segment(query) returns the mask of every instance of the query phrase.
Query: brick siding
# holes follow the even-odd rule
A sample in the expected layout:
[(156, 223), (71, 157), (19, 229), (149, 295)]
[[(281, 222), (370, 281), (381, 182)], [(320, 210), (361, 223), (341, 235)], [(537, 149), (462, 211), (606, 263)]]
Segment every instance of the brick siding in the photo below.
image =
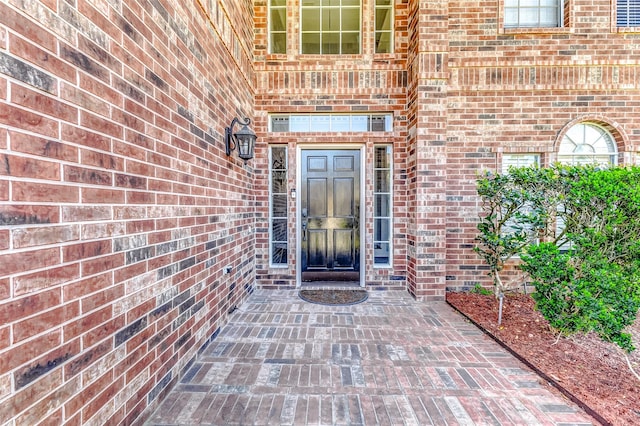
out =
[[(362, 55), (300, 55), (296, 30), (300, 0), (288, 0), (288, 53), (275, 55), (267, 53), (267, 0), (194, 0), (86, 1), (0, 1), (0, 423), (29, 424), (141, 424), (198, 353), (227, 321), (228, 313), (243, 303), (254, 287), (294, 288), (296, 276), (296, 208), (290, 208), (288, 268), (269, 268), (268, 201), (268, 145), (289, 146), (289, 186), (296, 185), (296, 149), (301, 146), (361, 144), (370, 159), (375, 144), (393, 144), (394, 257), (391, 268), (372, 267), (372, 221), (366, 221), (364, 278), (370, 288), (405, 288), (418, 300), (442, 300), (447, 287), (464, 288), (487, 282), (486, 269), (473, 250), (478, 212), (475, 181), (482, 169), (500, 170), (503, 153), (539, 152), (545, 165), (555, 162), (558, 140), (571, 125), (585, 120), (601, 124), (615, 136), (622, 162), (636, 162), (640, 135), (640, 72), (636, 32), (615, 29), (611, 0), (569, 1), (563, 28), (533, 31), (502, 28), (501, 2), (395, 0), (394, 54), (373, 54), (373, 1), (363, 0)], [(269, 113), (392, 113), (393, 133), (308, 134), (267, 132)], [(224, 154), (223, 129), (236, 117), (251, 117), (259, 138), (255, 158), (247, 163)], [(373, 164), (365, 165), (365, 218), (372, 218)]]
[(467, 288), (486, 280), (487, 268), (472, 251), (476, 229), (478, 202), (475, 189), (475, 179), (482, 169), (500, 170), (502, 153), (540, 153), (543, 165), (550, 165), (555, 161), (560, 138), (571, 125), (583, 121), (595, 122), (608, 129), (616, 140), (623, 159), (638, 151), (640, 83), (636, 76), (639, 71), (636, 35), (617, 29), (611, 19), (615, 1), (568, 1), (567, 28), (532, 31), (501, 28), (501, 21), (494, 12), (501, 6), (501, 2), (483, 3), (483, 7), (449, 7), (449, 71), (447, 123), (447, 263), (447, 285), (456, 288)]
[[(295, 147), (306, 144), (337, 144), (356, 141), (365, 144), (369, 157), (374, 138), (369, 134), (329, 135), (318, 134), (266, 133), (268, 113), (329, 112), (394, 112), (394, 133), (383, 141), (394, 145), (394, 263), (392, 269), (373, 269), (367, 260), (364, 271), (366, 285), (383, 288), (401, 284), (420, 300), (442, 299), (446, 288), (471, 288), (477, 283), (488, 283), (487, 268), (473, 251), (479, 207), (474, 186), (479, 172), (486, 169), (500, 170), (502, 153), (540, 153), (545, 166), (555, 161), (559, 136), (571, 125), (586, 119), (608, 128), (617, 140), (622, 161), (635, 162), (639, 130), (637, 126), (638, 72), (637, 39), (633, 32), (617, 29), (611, 19), (615, 2), (604, 0), (596, 2), (567, 2), (564, 27), (539, 30), (505, 29), (501, 16), (503, 5), (499, 0), (485, 3), (395, 0), (395, 53), (380, 55), (373, 53), (369, 18), (373, 2), (362, 2), (363, 28), (362, 55), (338, 56), (299, 55), (297, 25), (299, 1), (289, 0), (287, 54), (270, 55), (267, 50), (267, 1), (256, 2), (256, 69), (257, 81), (256, 114), (264, 144), (287, 144), (290, 149), (290, 174), (295, 175)], [(265, 287), (292, 287), (295, 283), (295, 255), (286, 272), (268, 267), (268, 236), (266, 228), (258, 236), (256, 259), (257, 282)], [(266, 201), (268, 176), (258, 174), (255, 187)], [(290, 247), (296, 247), (295, 233), (296, 211), (290, 211)], [(258, 216), (265, 221), (269, 211), (258, 209)], [(365, 206), (371, 205), (371, 190), (367, 189)], [(294, 176), (290, 177), (291, 188), (296, 182)], [(367, 188), (373, 184), (368, 173)], [(260, 168), (268, 167), (265, 159)]]
[[(98, 2), (80, 0), (75, 2), (30, 1), (0, 4), (0, 423), (24, 424), (140, 424), (203, 347), (225, 323), (229, 311), (241, 304), (254, 287), (253, 238), (255, 212), (252, 165), (225, 155), (222, 135), (234, 116), (253, 116), (252, 2), (182, 2), (152, 1)], [(232, 266), (231, 275), (223, 272), (226, 265)]]
[[(256, 38), (256, 128), (262, 136), (256, 169), (268, 170), (267, 149), (269, 145), (286, 144), (290, 152), (289, 187), (294, 189), (296, 182), (296, 147), (312, 144), (328, 146), (348, 143), (364, 144), (366, 158), (372, 159), (374, 144), (393, 144), (394, 177), (393, 184), (395, 210), (394, 215), (393, 243), (395, 249), (393, 268), (373, 268), (372, 241), (364, 245), (365, 259), (362, 272), (368, 285), (379, 289), (405, 288), (407, 276), (407, 237), (409, 222), (409, 208), (406, 183), (406, 153), (408, 140), (407, 96), (408, 2), (399, 2), (395, 10), (396, 30), (394, 38), (395, 54), (373, 54), (373, 2), (363, 2), (362, 11), (363, 19), (362, 54), (337, 56), (301, 55), (294, 27), (299, 16), (299, 0), (288, 2), (288, 21), (289, 33), (287, 54), (269, 54), (267, 48), (267, 1), (255, 2)], [(394, 132), (381, 134), (356, 132), (344, 134), (330, 134), (283, 132), (268, 134), (268, 115), (274, 113), (392, 113)], [(268, 227), (257, 231), (256, 258), (257, 285), (267, 288), (291, 288), (295, 286), (297, 263), (294, 256), (287, 269), (269, 268)], [(366, 179), (363, 206), (366, 219), (373, 217), (373, 163), (369, 161), (364, 171)], [(268, 174), (256, 173), (256, 190), (266, 202), (261, 204), (268, 207)], [(297, 244), (295, 237), (296, 211), (290, 210), (289, 245), (294, 251)], [(258, 219), (266, 222), (269, 216), (268, 208), (257, 210)], [(373, 222), (365, 219), (365, 235), (373, 236)]]

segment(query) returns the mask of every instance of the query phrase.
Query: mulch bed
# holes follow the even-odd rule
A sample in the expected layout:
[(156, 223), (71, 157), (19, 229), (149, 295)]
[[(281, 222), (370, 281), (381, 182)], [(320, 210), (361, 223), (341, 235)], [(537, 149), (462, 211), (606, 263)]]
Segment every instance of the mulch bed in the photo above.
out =
[[(614, 425), (640, 425), (640, 382), (629, 370), (622, 351), (615, 344), (604, 342), (594, 333), (564, 337), (557, 335), (538, 311), (534, 309), (535, 303), (529, 295), (515, 294), (506, 296), (504, 300), (502, 324), (498, 326), (498, 302), (495, 297), (471, 293), (447, 293), (447, 302), (465, 315), (504, 345), (517, 354), (592, 410), (607, 423)], [(627, 356), (636, 371), (640, 371), (640, 318), (630, 329), (636, 350)]]
[(303, 300), (312, 303), (326, 305), (334, 305), (338, 306), (351, 305), (364, 302), (368, 298), (368, 294), (366, 290), (348, 290), (326, 289), (320, 290), (300, 290), (299, 297)]

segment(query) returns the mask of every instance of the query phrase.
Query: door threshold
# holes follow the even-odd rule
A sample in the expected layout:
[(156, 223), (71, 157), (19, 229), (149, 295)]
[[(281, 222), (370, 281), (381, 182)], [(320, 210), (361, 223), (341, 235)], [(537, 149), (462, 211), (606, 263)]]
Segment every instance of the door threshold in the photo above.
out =
[(340, 289), (358, 289), (362, 288), (360, 281), (343, 281), (305, 281), (301, 282), (300, 288), (307, 290), (316, 290), (329, 289), (333, 290)]
[(302, 272), (301, 277), (303, 283), (308, 282), (360, 282), (360, 271), (351, 271), (347, 270), (345, 271), (306, 271)]

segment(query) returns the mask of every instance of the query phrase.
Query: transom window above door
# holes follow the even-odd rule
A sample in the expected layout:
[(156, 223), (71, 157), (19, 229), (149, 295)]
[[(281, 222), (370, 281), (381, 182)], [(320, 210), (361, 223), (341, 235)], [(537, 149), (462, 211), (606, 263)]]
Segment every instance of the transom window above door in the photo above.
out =
[(346, 132), (388, 132), (393, 131), (393, 119), (392, 114), (312, 114), (276, 114), (270, 115), (269, 124), (269, 132), (321, 132), (325, 133)]

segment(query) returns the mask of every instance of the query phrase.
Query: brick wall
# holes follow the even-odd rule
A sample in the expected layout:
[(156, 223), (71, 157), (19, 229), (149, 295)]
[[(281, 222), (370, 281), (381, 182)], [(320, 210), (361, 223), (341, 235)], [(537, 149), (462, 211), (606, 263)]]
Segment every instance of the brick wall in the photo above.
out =
[[(268, 145), (286, 144), (289, 148), (290, 186), (296, 185), (296, 147), (313, 144), (331, 146), (349, 142), (362, 143), (370, 159), (375, 143), (392, 143), (394, 148), (394, 265), (384, 270), (372, 268), (370, 240), (366, 240), (365, 281), (376, 288), (405, 287), (419, 300), (442, 299), (446, 287), (468, 287), (487, 280), (486, 269), (473, 250), (478, 211), (475, 181), (481, 169), (499, 169), (504, 153), (536, 152), (547, 165), (555, 160), (558, 138), (572, 125), (586, 119), (608, 127), (618, 142), (622, 161), (635, 160), (639, 149), (640, 86), (637, 34), (614, 28), (611, 0), (569, 1), (565, 28), (540, 31), (503, 29), (500, 2), (396, 0), (395, 54), (373, 55), (372, 1), (363, 2), (363, 54), (334, 57), (300, 55), (296, 29), (299, 0), (289, 0), (288, 54), (267, 54), (267, 1), (85, 1), (67, 2), (14, 0), (0, 3), (0, 422), (68, 424), (139, 423), (178, 379), (198, 351), (226, 321), (229, 312), (242, 303), (255, 284), (269, 289), (295, 286), (296, 211), (290, 209), (289, 269), (268, 268)], [(268, 114), (298, 112), (393, 113), (393, 134), (268, 134)], [(235, 116), (250, 116), (259, 138), (255, 159), (245, 165), (235, 156), (225, 157), (222, 132)], [(366, 165), (366, 218), (371, 218), (372, 164)]]
[[(234, 116), (253, 116), (253, 22), (251, 1), (116, 1), (24, 1), (0, 2), (0, 424), (111, 424), (140, 422), (178, 379), (189, 362), (225, 322), (229, 311), (241, 304), (253, 287), (255, 207), (253, 165), (225, 155), (222, 134)], [(223, 273), (226, 265), (233, 267), (230, 274)]]
[(475, 180), (482, 169), (500, 170), (503, 153), (540, 153), (543, 165), (552, 164), (556, 159), (559, 138), (568, 127), (581, 121), (591, 121), (607, 127), (616, 139), (622, 160), (631, 160), (638, 150), (640, 133), (640, 88), (637, 34), (616, 29), (611, 17), (615, 2), (609, 0), (569, 1), (565, 16), (565, 28), (532, 31), (503, 28), (500, 11), (501, 1), (484, 2), (482, 8), (465, 1), (451, 2), (449, 9), (449, 68), (447, 124), (447, 286), (466, 289), (478, 282), (487, 282), (486, 268), (472, 250), (479, 206), (475, 188)]
[[(487, 282), (486, 269), (473, 250), (479, 206), (474, 185), (480, 170), (501, 168), (502, 153), (541, 152), (544, 165), (555, 161), (558, 137), (573, 123), (588, 119), (611, 129), (626, 162), (637, 158), (638, 72), (637, 33), (617, 29), (613, 22), (615, 2), (608, 0), (566, 2), (564, 28), (525, 30), (503, 28), (503, 1), (478, 2), (429, 0), (396, 0), (396, 49), (393, 55), (373, 55), (369, 14), (373, 1), (363, 1), (363, 50), (361, 55), (322, 56), (299, 55), (299, 0), (288, 1), (288, 54), (270, 55), (267, 50), (267, 1), (255, 2), (256, 36), (257, 124), (266, 145), (282, 143), (290, 146), (290, 172), (295, 175), (295, 147), (307, 143), (341, 143), (345, 139), (321, 134), (267, 134), (268, 113), (393, 111), (395, 134), (390, 140), (394, 146), (395, 163), (394, 208), (396, 232), (394, 236), (395, 262), (389, 275), (406, 277), (407, 288), (417, 299), (442, 299), (446, 287), (461, 288)], [(258, 283), (267, 287), (293, 286), (295, 277), (295, 255), (291, 257), (288, 271), (268, 269), (268, 235), (266, 227), (258, 233), (257, 256)], [(256, 188), (266, 203), (268, 175), (257, 173)], [(385, 282), (386, 277), (368, 268), (365, 279), (370, 285)], [(295, 248), (296, 211), (291, 211), (289, 246)], [(354, 134), (348, 139), (371, 146), (369, 134)], [(262, 221), (268, 218), (266, 207), (256, 212)], [(295, 185), (295, 176), (291, 176), (290, 185)]]
[[(367, 240), (363, 246), (366, 257), (363, 273), (367, 284), (379, 288), (405, 288), (407, 272), (407, 231), (409, 209), (406, 184), (407, 152), (407, 114), (406, 105), (407, 91), (408, 1), (398, 1), (395, 11), (396, 32), (395, 37), (395, 50), (393, 54), (373, 54), (373, 1), (362, 2), (363, 25), (362, 40), (362, 55), (301, 55), (297, 32), (300, 0), (288, 1), (288, 37), (286, 54), (268, 54), (267, 1), (255, 1), (256, 41), (256, 129), (262, 137), (256, 164), (256, 190), (263, 202), (258, 204), (257, 219), (266, 225), (257, 232), (256, 257), (257, 284), (266, 288), (290, 288), (295, 286), (296, 269), (295, 248), (297, 244), (295, 230), (297, 225), (295, 209), (290, 209), (289, 226), (290, 259), (287, 269), (269, 267), (268, 202), (268, 171), (267, 150), (269, 145), (286, 144), (289, 148), (289, 188), (294, 188), (296, 181), (296, 148), (311, 144), (337, 147), (346, 143), (364, 144), (367, 158), (372, 159), (374, 144), (394, 144), (394, 189), (395, 222), (393, 241), (395, 254), (393, 268), (373, 268), (372, 241), (373, 227), (370, 219), (373, 215), (373, 163), (369, 161), (364, 171), (366, 178), (366, 196), (363, 205), (365, 209)], [(335, 134), (283, 132), (268, 134), (269, 113), (317, 113), (393, 113), (393, 134), (383, 134), (350, 132)]]
[(409, 185), (413, 197), (410, 208), (413, 227), (413, 242), (410, 253), (411, 268), (408, 285), (409, 291), (419, 300), (443, 299), (446, 270), (446, 251), (445, 230), (447, 218), (445, 214), (446, 203), (445, 194), (446, 189), (447, 149), (446, 145), (448, 92), (447, 82), (448, 72), (448, 0), (414, 2), (415, 9), (413, 38), (414, 54), (412, 65), (412, 75), (415, 93), (412, 102), (415, 119), (411, 152), (413, 165), (413, 172)]

